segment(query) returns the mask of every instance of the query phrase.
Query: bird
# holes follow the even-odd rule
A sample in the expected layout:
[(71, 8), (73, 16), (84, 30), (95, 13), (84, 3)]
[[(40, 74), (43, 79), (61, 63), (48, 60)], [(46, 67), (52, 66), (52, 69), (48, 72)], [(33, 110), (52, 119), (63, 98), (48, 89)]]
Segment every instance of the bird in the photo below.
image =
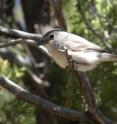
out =
[(99, 64), (103, 62), (110, 61), (117, 61), (117, 55), (113, 54), (114, 53), (109, 53), (108, 51), (101, 47), (96, 44), (93, 43), (82, 37), (78, 35), (73, 34), (63, 30), (59, 29), (52, 29), (44, 34), (40, 40), (39, 42), (38, 40), (38, 46), (43, 46), (47, 53), (55, 62), (57, 64), (62, 68), (64, 69), (68, 68), (83, 72), (90, 71), (94, 69)]

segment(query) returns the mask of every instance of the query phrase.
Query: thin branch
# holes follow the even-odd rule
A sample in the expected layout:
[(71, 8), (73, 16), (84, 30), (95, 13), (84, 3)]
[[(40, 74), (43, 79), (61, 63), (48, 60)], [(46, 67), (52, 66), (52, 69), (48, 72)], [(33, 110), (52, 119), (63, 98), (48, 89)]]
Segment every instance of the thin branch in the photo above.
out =
[(116, 122), (113, 122), (105, 117), (99, 109), (97, 105), (96, 104), (95, 96), (94, 96), (91, 85), (88, 78), (87, 77), (84, 73), (75, 71), (75, 74), (79, 80), (81, 89), (86, 101), (88, 108), (88, 110), (91, 115), (93, 120), (100, 124), (113, 124)]
[(87, 0), (89, 7), (91, 10), (93, 14), (94, 12), (94, 15), (98, 16), (100, 18), (106, 19), (106, 16), (100, 14), (97, 9), (95, 5), (96, 5), (94, 0)]
[[(32, 61), (31, 63), (30, 57), (27, 57), (29, 56), (24, 57), (20, 55), (15, 53), (9, 49), (7, 48), (4, 48), (0, 49), (0, 56), (5, 59), (9, 60), (9, 61), (14, 63), (18, 65), (19, 66), (24, 66), (30, 68), (32, 67)], [(27, 60), (27, 58), (28, 58), (28, 59)]]
[(34, 40), (26, 39), (15, 39), (11, 40), (5, 41), (2, 42), (1, 40), (0, 44), (0, 48), (11, 46), (13, 46), (19, 44), (25, 44), (35, 46), (35, 41)]
[(61, 29), (66, 30), (67, 30), (67, 26), (65, 20), (64, 15), (62, 11), (60, 0), (50, 0), (52, 8), (53, 8), (54, 14), (57, 19), (58, 22)]
[(0, 34), (10, 37), (17, 38), (30, 39), (34, 40), (35, 41), (39, 41), (42, 36), (39, 34), (28, 33), (23, 31), (21, 31), (14, 29), (8, 29), (2, 26), (0, 26)]
[(22, 100), (26, 101), (32, 104), (38, 105), (41, 108), (49, 112), (51, 112), (58, 116), (63, 117), (74, 120), (78, 120), (84, 122), (90, 122), (90, 121), (87, 117), (85, 113), (83, 113), (73, 110), (65, 108), (61, 106), (57, 105), (42, 98), (38, 96), (30, 94), (30, 93), (19, 86), (10, 80), (4, 77), (0, 77), (0, 85), (2, 86), (11, 92), (16, 95), (16, 97), (21, 99)]
[(30, 59), (31, 58), (27, 56), (25, 57), (22, 56), (17, 54), (17, 55), (12, 51), (8, 49), (4, 49), (6, 48), (0, 50), (0, 56), (1, 56), (5, 59), (6, 59), (12, 63), (12, 62), (19, 66), (24, 66), (26, 70), (26, 71), (33, 81), (34, 83), (35, 81), (35, 86), (38, 87), (38, 88), (41, 92), (43, 88), (42, 88), (44, 85), (44, 80), (43, 82), (41, 78), (40, 78), (34, 73), (33, 72), (31, 69), (33, 68), (33, 65)]
[(13, 45), (20, 44), (26, 44), (34, 46), (39, 48), (39, 50), (40, 50), (45, 54), (51, 58), (51, 57), (48, 53), (48, 52), (43, 46), (39, 46), (37, 45), (40, 40), (42, 36), (39, 34), (28, 33), (23, 31), (21, 31), (14, 29), (8, 29), (2, 26), (0, 26), (0, 35), (8, 36), (9, 37), (13, 38), (17, 38), (19, 39), (8, 41), (4, 41), (4, 43), (2, 42), (0, 42), (0, 48), (1, 48)]
[(43, 80), (36, 75), (31, 69), (26, 68), (26, 71), (27, 73), (30, 77), (29, 81), (30, 79), (33, 80), (32, 83), (39, 91), (40, 92), (40, 96), (46, 99), (48, 99), (48, 97), (44, 89), (44, 80)]

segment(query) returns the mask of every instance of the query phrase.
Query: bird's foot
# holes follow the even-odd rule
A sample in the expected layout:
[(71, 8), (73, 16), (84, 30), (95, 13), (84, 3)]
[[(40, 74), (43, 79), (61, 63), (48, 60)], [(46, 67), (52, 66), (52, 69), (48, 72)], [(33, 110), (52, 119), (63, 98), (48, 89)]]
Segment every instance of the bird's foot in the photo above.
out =
[(73, 71), (77, 70), (76, 62), (74, 61), (70, 61), (72, 60), (68, 61), (68, 64), (66, 66), (66, 70), (70, 71), (71, 72), (75, 72)]
[(66, 69), (71, 72), (75, 72), (73, 71), (77, 70), (77, 64), (73, 59), (71, 55), (68, 55), (68, 51), (66, 49), (66, 55), (68, 62), (66, 66)]

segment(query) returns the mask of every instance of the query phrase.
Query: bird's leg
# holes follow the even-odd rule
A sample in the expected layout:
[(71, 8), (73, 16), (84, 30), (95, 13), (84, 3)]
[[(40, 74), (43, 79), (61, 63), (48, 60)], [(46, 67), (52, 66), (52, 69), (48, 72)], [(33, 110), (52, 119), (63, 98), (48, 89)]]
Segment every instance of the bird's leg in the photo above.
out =
[(66, 48), (65, 53), (66, 57), (68, 62), (66, 66), (66, 69), (72, 72), (75, 70), (77, 70), (77, 65), (76, 67), (77, 64), (73, 59), (71, 55), (68, 55), (68, 50)]

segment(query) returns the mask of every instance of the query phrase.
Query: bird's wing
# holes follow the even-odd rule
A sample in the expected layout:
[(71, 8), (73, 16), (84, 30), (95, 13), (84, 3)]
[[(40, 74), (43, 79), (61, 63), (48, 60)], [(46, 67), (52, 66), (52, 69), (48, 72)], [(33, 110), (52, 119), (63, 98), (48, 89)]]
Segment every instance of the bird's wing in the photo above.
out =
[(103, 52), (106, 50), (101, 47), (91, 42), (90, 42), (87, 40), (79, 36), (73, 34), (69, 34), (67, 38), (66, 36), (66, 39), (62, 42), (60, 43), (59, 48), (60, 51), (63, 51), (67, 49), (68, 50), (75, 51), (73, 52), (81, 51), (85, 51), (89, 50), (94, 51)]

